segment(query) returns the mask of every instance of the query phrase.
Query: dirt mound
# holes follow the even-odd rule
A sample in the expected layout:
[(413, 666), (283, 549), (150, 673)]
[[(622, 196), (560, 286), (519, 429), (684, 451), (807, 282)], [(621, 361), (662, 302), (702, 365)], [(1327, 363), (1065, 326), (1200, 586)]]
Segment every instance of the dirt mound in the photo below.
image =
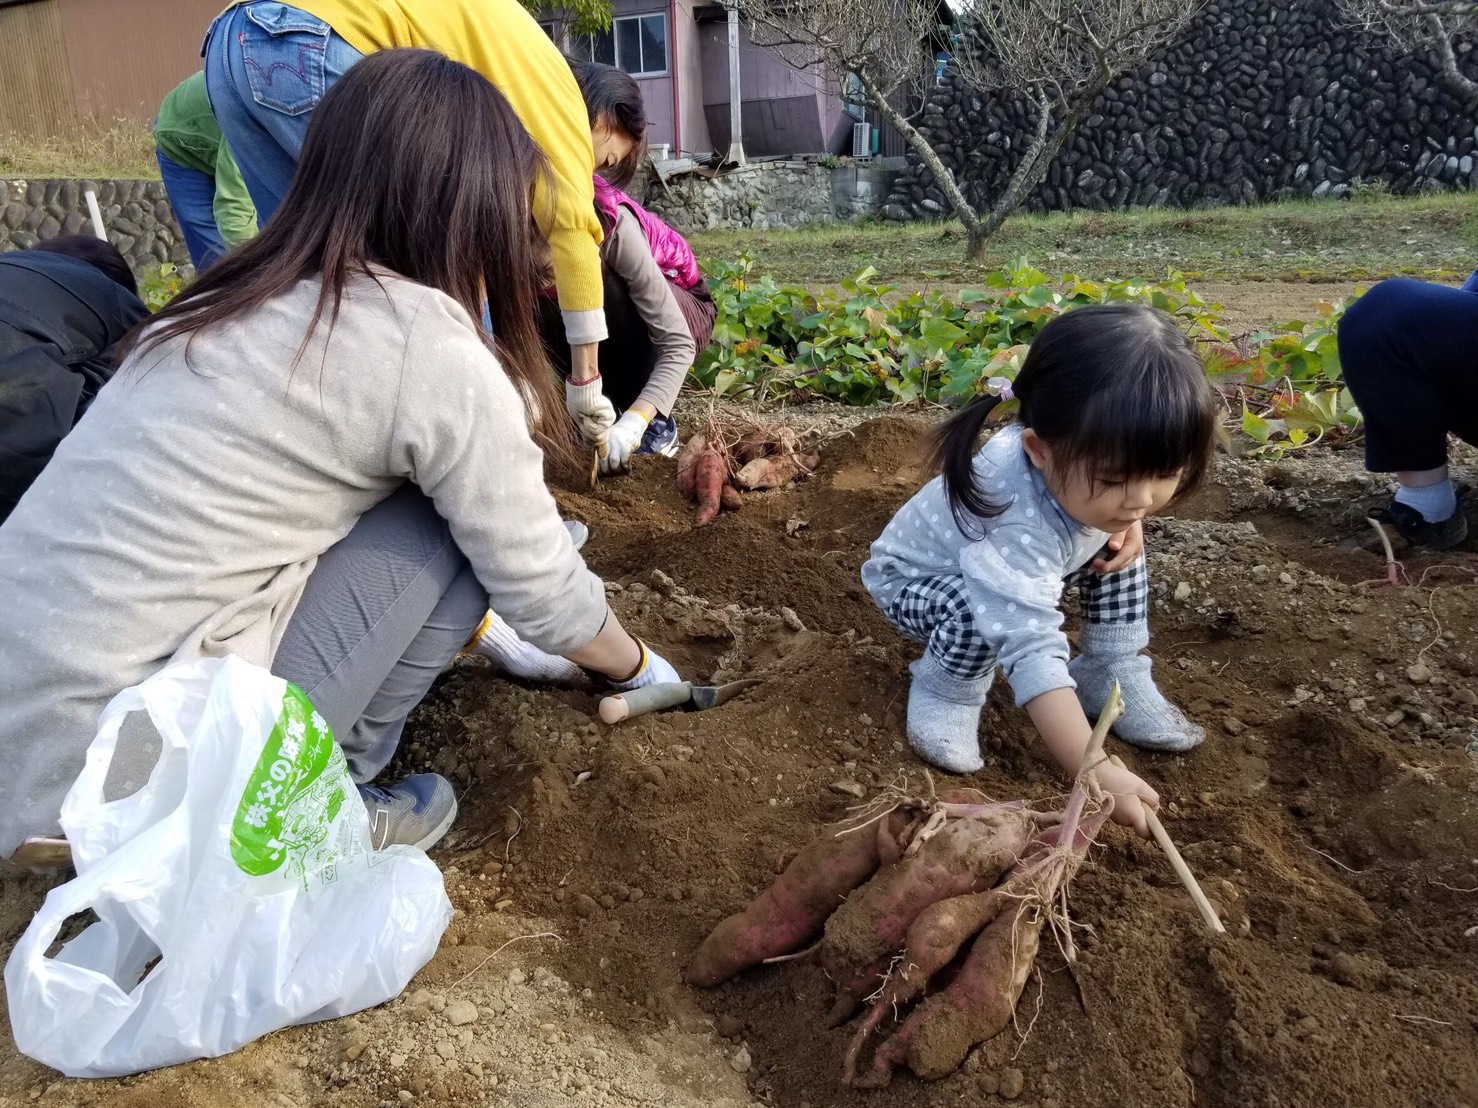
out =
[[(818, 475), (786, 491), (748, 495), (743, 510), (693, 531), (667, 459), (643, 460), (634, 476), (558, 493), (563, 510), (593, 528), (587, 558), (609, 580), (618, 612), (695, 678), (762, 677), (764, 684), (713, 714), (646, 717), (610, 730), (593, 722), (594, 696), (511, 684), (478, 660), (458, 665), (414, 718), (398, 769), (439, 768), (459, 784), (464, 815), (439, 859), (457, 914), (441, 951), (405, 998), (351, 1021), (281, 1033), (233, 1057), (123, 1082), (63, 1083), (10, 1050), (0, 1056), (0, 1104), (136, 1105), (628, 1104), (918, 1107), (1006, 1098), (1043, 1108), (1345, 1104), (1473, 1108), (1478, 1094), (1478, 837), (1473, 636), (1478, 559), (1460, 552), (1408, 565), (1412, 588), (1360, 585), (1384, 574), (1360, 521), (1377, 491), (1349, 452), (1268, 465), (1226, 461), (1208, 492), (1150, 535), (1156, 659), (1163, 686), (1211, 733), (1205, 747), (1183, 758), (1122, 752), (1162, 790), (1166, 823), (1231, 924), (1232, 935), (1213, 942), (1156, 849), (1110, 828), (1074, 884), (1086, 1012), (1054, 949), (1043, 950), (1012, 1029), (974, 1053), (960, 1073), (932, 1086), (901, 1076), (885, 1094), (850, 1093), (837, 1080), (851, 1030), (822, 1028), (833, 988), (813, 962), (763, 968), (708, 993), (681, 984), (683, 962), (712, 925), (754, 896), (820, 825), (919, 766), (901, 740), (907, 662), (916, 652), (879, 617), (857, 580), (869, 544), (922, 477), (917, 420), (881, 419), (828, 443)], [(995, 797), (1052, 798), (1067, 788), (1006, 691), (997, 687), (981, 730), (987, 767), (968, 782)], [(1, 893), (11, 940), (38, 888), (11, 884)]]

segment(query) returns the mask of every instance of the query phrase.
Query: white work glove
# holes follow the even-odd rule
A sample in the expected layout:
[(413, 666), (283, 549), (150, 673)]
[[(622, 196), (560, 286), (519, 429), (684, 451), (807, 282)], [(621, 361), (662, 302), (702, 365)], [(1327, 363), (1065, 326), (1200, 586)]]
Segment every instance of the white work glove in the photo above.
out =
[(600, 473), (611, 474), (624, 469), (641, 443), (650, 422), (648, 417), (638, 412), (627, 410), (611, 428), (607, 436), (607, 454), (600, 461)]
[(650, 650), (642, 640), (636, 639), (641, 649), (641, 663), (634, 676), (624, 681), (610, 681), (610, 688), (618, 693), (661, 683), (674, 683), (683, 680), (673, 666), (663, 658)]
[(603, 394), (601, 377), (598, 373), (594, 378), (579, 384), (570, 379), (566, 380), (565, 389), (567, 410), (577, 430), (588, 445), (598, 448), (607, 443), (607, 437), (616, 420), (616, 413), (612, 402)]

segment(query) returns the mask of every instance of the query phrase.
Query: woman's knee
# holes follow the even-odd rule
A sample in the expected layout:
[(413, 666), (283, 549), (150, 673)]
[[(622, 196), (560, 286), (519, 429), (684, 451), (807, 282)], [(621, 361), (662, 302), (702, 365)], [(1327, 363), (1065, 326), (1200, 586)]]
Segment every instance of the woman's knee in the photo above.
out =
[(448, 630), (460, 633), (465, 629), (459, 644), (464, 644), (478, 628), (488, 611), (488, 593), (469, 565), (451, 582), (438, 605), (435, 616)]

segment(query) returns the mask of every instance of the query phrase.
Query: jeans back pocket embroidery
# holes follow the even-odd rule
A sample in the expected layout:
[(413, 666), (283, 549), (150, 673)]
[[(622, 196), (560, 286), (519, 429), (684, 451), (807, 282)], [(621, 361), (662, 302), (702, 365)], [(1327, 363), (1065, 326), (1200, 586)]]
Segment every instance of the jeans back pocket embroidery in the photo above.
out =
[(240, 38), (243, 60), (253, 97), (258, 104), (292, 116), (302, 115), (312, 110), (323, 97), (325, 90), (325, 53), (331, 29), (326, 22), (286, 4), (258, 2), (245, 7)]

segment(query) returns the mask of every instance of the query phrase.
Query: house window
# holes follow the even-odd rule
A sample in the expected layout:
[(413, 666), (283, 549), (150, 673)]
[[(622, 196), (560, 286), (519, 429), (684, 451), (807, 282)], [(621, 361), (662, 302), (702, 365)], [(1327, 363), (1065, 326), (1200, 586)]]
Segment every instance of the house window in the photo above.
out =
[(663, 75), (668, 72), (667, 25), (665, 12), (647, 15), (615, 18), (610, 31), (574, 37), (570, 45), (571, 53), (581, 59), (615, 66), (632, 75), (641, 76)]
[(550, 39), (558, 45), (559, 40), (557, 24), (552, 21), (540, 21), (539, 26)]

